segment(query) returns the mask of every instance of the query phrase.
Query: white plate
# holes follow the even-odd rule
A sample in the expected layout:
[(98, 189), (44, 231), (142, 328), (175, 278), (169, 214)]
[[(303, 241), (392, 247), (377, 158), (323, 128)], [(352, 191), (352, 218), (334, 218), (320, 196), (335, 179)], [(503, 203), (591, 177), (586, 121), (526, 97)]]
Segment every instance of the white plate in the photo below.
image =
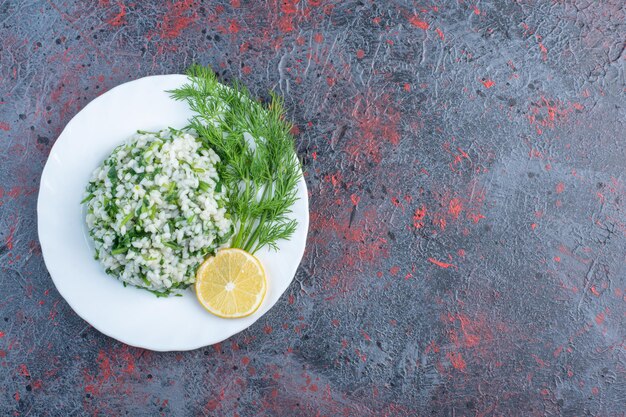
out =
[(262, 250), (257, 253), (268, 275), (268, 291), (261, 307), (253, 316), (240, 319), (221, 319), (205, 311), (200, 305), (191, 289), (187, 290), (182, 297), (158, 298), (144, 290), (123, 286), (118, 280), (106, 274), (99, 263), (95, 261), (80, 202), (91, 174), (114, 148), (138, 130), (155, 130), (168, 127), (181, 128), (185, 126), (192, 113), (186, 104), (172, 100), (166, 91), (177, 88), (187, 81), (184, 75), (164, 75), (143, 78), (118, 86), (92, 101), (70, 121), (54, 145), (42, 174), (38, 203), (38, 229), (44, 260), (57, 289), (77, 314), (101, 332), (126, 344), (158, 351), (189, 350), (219, 342), (249, 327), (273, 306), (292, 281), (304, 252), (309, 220), (307, 188), (304, 179), (299, 182), (298, 200), (293, 208), (293, 216), (299, 223), (292, 240), (280, 242), (278, 252)]

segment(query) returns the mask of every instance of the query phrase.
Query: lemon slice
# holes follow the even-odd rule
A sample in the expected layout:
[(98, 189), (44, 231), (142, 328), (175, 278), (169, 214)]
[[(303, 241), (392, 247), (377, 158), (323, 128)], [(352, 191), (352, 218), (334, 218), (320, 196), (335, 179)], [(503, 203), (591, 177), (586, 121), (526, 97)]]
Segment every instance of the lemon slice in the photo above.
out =
[(257, 258), (243, 250), (230, 248), (219, 250), (216, 255), (205, 260), (197, 270), (195, 287), (197, 298), (206, 310), (222, 318), (238, 318), (248, 316), (255, 312), (261, 304), (265, 296), (267, 287), (265, 273), (263, 267)]

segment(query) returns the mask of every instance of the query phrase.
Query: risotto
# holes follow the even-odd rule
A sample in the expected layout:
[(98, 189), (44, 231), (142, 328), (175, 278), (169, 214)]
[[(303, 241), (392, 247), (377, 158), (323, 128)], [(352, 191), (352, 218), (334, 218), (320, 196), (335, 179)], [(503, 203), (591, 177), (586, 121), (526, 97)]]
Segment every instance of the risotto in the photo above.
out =
[(194, 284), (196, 267), (210, 254), (215, 253), (216, 249), (228, 243), (233, 227), (225, 208), (226, 197), (216, 167), (220, 162), (219, 156), (192, 133), (170, 129), (155, 133), (140, 132), (121, 145), (95, 170), (87, 188), (87, 195), (83, 201), (86, 205), (86, 222), (95, 246), (95, 258), (99, 260), (107, 273), (127, 284), (147, 289), (159, 295), (166, 295)]

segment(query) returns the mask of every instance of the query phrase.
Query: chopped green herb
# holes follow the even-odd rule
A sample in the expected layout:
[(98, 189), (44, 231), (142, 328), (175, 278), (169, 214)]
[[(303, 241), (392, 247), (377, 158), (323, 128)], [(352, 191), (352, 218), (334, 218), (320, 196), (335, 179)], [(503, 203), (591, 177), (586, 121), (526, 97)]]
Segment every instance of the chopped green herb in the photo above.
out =
[(175, 243), (171, 242), (163, 242), (163, 245), (170, 248), (175, 250), (179, 250), (183, 249), (183, 248)]
[(117, 181), (117, 172), (115, 166), (111, 166), (109, 170), (107, 175), (108, 177), (112, 182)]
[(128, 250), (128, 248), (126, 247), (120, 247), (118, 248), (114, 248), (111, 253), (114, 255), (122, 254), (127, 252)]
[(81, 204), (83, 204), (93, 199), (95, 196), (95, 195), (91, 193), (85, 197), (80, 203)]
[(148, 286), (152, 285), (151, 284), (150, 280), (144, 275), (142, 273), (140, 276), (144, 283)]
[(120, 226), (123, 226), (134, 217), (134, 213), (132, 212), (131, 212), (123, 218), (121, 223)]
[(210, 184), (207, 183), (203, 181), (199, 181), (199, 189), (205, 192), (207, 192), (211, 190)]
[(161, 292), (153, 290), (147, 289), (145, 289), (155, 295), (156, 297), (161, 298), (169, 297), (170, 293), (169, 291)]

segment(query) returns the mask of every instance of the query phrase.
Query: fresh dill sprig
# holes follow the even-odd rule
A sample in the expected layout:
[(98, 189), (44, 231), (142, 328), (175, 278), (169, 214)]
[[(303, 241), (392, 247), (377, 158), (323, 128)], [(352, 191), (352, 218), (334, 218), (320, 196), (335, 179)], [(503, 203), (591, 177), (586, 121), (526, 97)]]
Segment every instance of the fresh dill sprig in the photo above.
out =
[(297, 227), (297, 221), (288, 217), (297, 198), (297, 186), (302, 174), (301, 166), (294, 149), (294, 139), (291, 133), (293, 125), (284, 118), (283, 100), (272, 93), (270, 105), (264, 106), (253, 98), (247, 88), (236, 82), (230, 88), (219, 83), (215, 74), (210, 68), (194, 65), (187, 72), (189, 82), (176, 90), (170, 91), (172, 98), (181, 101), (186, 101), (195, 114), (190, 121), (188, 128), (195, 130), (205, 145), (213, 149), (221, 159), (218, 169), (228, 197), (227, 208), (235, 225), (231, 246), (253, 253), (266, 246), (276, 250), (278, 240), (291, 238)]

